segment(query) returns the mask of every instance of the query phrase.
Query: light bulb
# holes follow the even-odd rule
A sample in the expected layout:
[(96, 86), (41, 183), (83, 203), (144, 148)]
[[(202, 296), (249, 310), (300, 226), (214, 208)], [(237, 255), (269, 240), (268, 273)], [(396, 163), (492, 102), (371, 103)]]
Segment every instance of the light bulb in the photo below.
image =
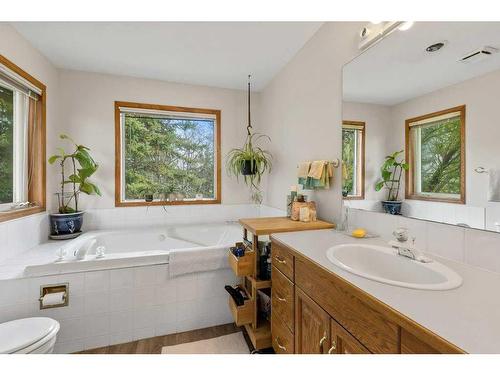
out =
[(405, 31), (409, 29), (413, 26), (414, 22), (412, 21), (405, 21), (407, 22), (403, 22), (401, 26), (400, 25), (398, 29), (402, 31)]

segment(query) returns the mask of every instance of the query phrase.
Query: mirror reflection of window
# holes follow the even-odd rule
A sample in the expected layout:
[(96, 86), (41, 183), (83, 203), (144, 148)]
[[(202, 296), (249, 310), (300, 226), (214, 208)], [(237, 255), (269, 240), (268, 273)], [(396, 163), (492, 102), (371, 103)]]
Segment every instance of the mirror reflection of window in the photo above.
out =
[(465, 106), (461, 106), (407, 120), (406, 125), (406, 141), (407, 159), (410, 165), (410, 169), (407, 175), (407, 199), (413, 199), (428, 200), (457, 203), (465, 203), (465, 174), (464, 170), (465, 151), (464, 147), (465, 141)]
[(358, 121), (343, 121), (342, 126), (342, 192), (344, 199), (364, 199), (364, 181), (365, 177), (364, 156), (365, 132), (365, 123)]

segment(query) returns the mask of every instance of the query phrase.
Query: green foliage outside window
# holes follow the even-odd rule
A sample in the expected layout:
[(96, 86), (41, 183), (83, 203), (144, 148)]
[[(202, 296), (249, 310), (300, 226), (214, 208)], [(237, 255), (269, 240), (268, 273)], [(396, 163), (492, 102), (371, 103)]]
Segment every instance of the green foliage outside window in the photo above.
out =
[(125, 200), (144, 199), (145, 195), (153, 194), (156, 199), (168, 199), (170, 194), (180, 194), (183, 198), (192, 199), (196, 198), (196, 194), (202, 194), (204, 198), (215, 199), (215, 183), (214, 179), (215, 163), (214, 140), (215, 122), (211, 119), (179, 119), (148, 117), (125, 114), (124, 137), (125, 141), (124, 150)]
[(355, 146), (356, 142), (356, 130), (352, 129), (342, 129), (342, 159), (343, 173), (342, 192), (343, 196), (353, 195), (355, 194), (354, 187), (354, 180), (355, 166), (354, 164), (356, 152)]
[(422, 126), (421, 131), (421, 191), (427, 193), (435, 193), (460, 194), (461, 166), (461, 130), (460, 115), (437, 124)]
[(13, 91), (0, 87), (0, 203), (9, 203), (13, 202), (13, 105), (14, 95)]

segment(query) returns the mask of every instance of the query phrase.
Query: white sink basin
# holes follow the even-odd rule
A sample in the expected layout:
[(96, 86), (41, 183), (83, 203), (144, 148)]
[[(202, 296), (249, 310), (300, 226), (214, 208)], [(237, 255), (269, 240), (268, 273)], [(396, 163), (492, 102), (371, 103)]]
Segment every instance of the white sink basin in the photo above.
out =
[(384, 283), (413, 289), (432, 290), (447, 290), (459, 287), (462, 283), (462, 278), (454, 271), (439, 262), (433, 261), (429, 263), (423, 263), (398, 255), (396, 250), (389, 247), (361, 244), (345, 244), (332, 247), (327, 251), (327, 258), (334, 264), (352, 273), (362, 277)]

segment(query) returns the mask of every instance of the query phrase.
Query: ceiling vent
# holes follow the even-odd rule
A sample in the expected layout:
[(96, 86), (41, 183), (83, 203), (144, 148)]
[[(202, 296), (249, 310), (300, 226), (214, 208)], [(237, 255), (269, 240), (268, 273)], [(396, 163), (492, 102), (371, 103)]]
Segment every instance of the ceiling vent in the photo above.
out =
[(498, 52), (499, 51), (497, 48), (489, 46), (485, 46), (466, 55), (460, 59), (459, 60), (460, 62), (467, 63), (473, 63), (481, 61), (485, 59)]

